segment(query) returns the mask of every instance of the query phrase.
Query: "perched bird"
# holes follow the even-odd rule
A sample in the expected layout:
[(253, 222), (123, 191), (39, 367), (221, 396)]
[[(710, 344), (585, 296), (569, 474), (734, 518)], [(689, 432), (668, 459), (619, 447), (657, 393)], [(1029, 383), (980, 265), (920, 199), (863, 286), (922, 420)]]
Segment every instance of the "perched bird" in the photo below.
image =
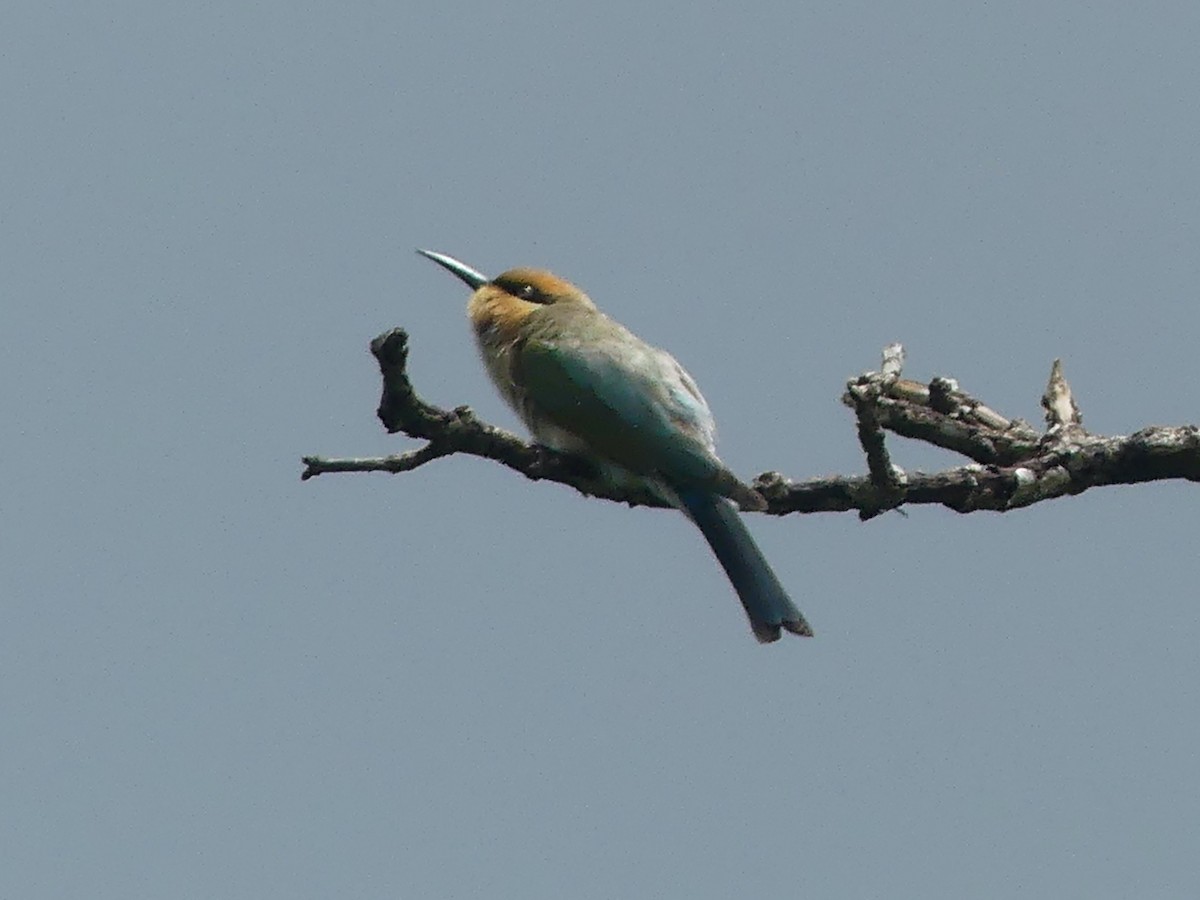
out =
[(420, 249), (419, 253), (449, 270), (474, 290), (467, 307), (482, 357), (492, 381), (538, 442), (555, 450), (582, 455), (599, 464), (606, 475), (617, 483), (640, 483), (686, 514), (699, 527), (740, 598), (756, 638), (763, 643), (777, 640), (783, 630), (810, 637), (811, 628), (785, 591), (740, 518), (732, 500), (748, 511), (765, 509), (763, 496), (739, 480), (715, 454), (715, 423), (708, 406), (690, 375), (665, 351), (652, 347), (599, 311), (583, 290), (547, 271), (517, 267), (491, 279), (450, 256)]

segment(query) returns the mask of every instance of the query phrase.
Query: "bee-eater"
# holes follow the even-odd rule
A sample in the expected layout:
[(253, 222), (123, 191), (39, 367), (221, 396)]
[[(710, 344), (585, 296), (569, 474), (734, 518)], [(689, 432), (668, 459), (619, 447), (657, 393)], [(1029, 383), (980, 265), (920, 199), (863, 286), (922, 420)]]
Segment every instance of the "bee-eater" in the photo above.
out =
[(592, 459), (614, 483), (640, 483), (683, 512), (699, 527), (740, 598), (758, 641), (775, 642), (783, 630), (810, 637), (811, 628), (789, 597), (740, 518), (733, 500), (744, 510), (764, 510), (763, 496), (742, 482), (716, 457), (714, 418), (693, 379), (670, 354), (649, 345), (599, 311), (583, 290), (547, 271), (517, 267), (491, 279), (450, 256), (420, 249), (419, 253), (452, 272), (473, 290), (467, 309), (487, 371), (502, 396), (543, 446)]

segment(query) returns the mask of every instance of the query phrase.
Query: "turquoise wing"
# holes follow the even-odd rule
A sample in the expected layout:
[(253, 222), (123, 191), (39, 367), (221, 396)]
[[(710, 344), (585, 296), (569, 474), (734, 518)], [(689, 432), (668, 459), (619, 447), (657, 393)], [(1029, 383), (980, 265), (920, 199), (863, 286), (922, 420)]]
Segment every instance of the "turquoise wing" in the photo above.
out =
[(576, 436), (601, 456), (640, 474), (662, 474), (675, 484), (713, 484), (726, 472), (712, 450), (712, 417), (693, 382), (670, 356), (628, 335), (619, 339), (582, 342), (551, 339), (530, 339), (519, 350), (515, 373), (523, 388), (530, 413)]

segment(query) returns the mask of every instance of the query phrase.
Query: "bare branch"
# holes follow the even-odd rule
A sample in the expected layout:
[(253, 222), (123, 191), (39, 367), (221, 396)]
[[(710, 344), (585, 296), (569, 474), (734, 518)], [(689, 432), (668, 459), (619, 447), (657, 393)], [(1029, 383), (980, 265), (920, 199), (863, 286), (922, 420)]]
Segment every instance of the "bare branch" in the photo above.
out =
[[(1020, 464), (1002, 467), (975, 464), (933, 473), (907, 473), (904, 488), (903, 504), (937, 504), (962, 513), (984, 510), (1007, 511), (1048, 499), (1077, 494), (1094, 487), (1172, 479), (1200, 481), (1200, 428), (1192, 426), (1146, 428), (1128, 437), (1093, 437)], [(869, 477), (835, 477), (792, 482), (775, 473), (765, 473), (753, 484), (768, 500), (771, 515), (856, 510), (867, 519), (881, 503), (877, 489)]]
[(918, 440), (958, 453), (980, 463), (1005, 464), (1025, 459), (1037, 450), (1042, 436), (1021, 420), (1008, 419), (961, 391), (954, 380), (941, 377), (935, 378), (927, 385), (899, 378), (890, 384), (884, 383), (878, 373), (865, 373), (852, 380), (842, 399), (846, 406), (857, 408), (852, 388), (879, 383), (876, 414), (882, 427), (901, 436)]
[(1042, 405), (1045, 411), (1045, 419), (1051, 434), (1066, 429), (1078, 428), (1082, 426), (1082, 416), (1063, 373), (1060, 359), (1054, 359), (1047, 387), (1041, 399)]
[[(953, 379), (935, 378), (927, 384), (901, 378), (904, 348), (895, 343), (884, 349), (881, 371), (863, 373), (848, 383), (842, 401), (855, 411), (859, 438), (867, 460), (868, 474), (793, 481), (774, 471), (758, 476), (754, 485), (768, 501), (769, 515), (854, 510), (864, 519), (907, 504), (937, 504), (959, 512), (1005, 511), (1103, 486), (1171, 479), (1200, 481), (1200, 427), (1149, 427), (1129, 436), (1104, 437), (1087, 434), (1060, 362), (1055, 360), (1043, 400), (1049, 430), (1043, 435), (1021, 420), (1007, 418), (961, 390)], [(446, 410), (419, 399), (407, 375), (408, 337), (402, 329), (394, 329), (372, 340), (371, 350), (380, 367), (384, 389), (377, 414), (389, 433), (402, 432), (427, 443), (407, 453), (380, 458), (344, 458), (304, 457), (303, 479), (334, 472), (406, 472), (445, 456), (462, 453), (493, 460), (534, 480), (550, 480), (571, 486), (583, 494), (633, 505), (662, 507), (665, 503), (647, 491), (620, 489), (605, 482), (591, 462), (533, 444), (476, 418), (467, 406)], [(885, 431), (957, 452), (974, 462), (937, 473), (905, 472), (892, 462), (885, 443)]]
[(884, 431), (877, 413), (880, 397), (899, 380), (904, 359), (903, 345), (895, 343), (884, 348), (880, 373), (869, 373), (847, 384), (847, 394), (856, 412), (858, 438), (866, 456), (871, 482), (878, 505), (875, 509), (860, 508), (864, 519), (901, 505), (904, 495), (904, 473), (892, 463), (886, 447)]

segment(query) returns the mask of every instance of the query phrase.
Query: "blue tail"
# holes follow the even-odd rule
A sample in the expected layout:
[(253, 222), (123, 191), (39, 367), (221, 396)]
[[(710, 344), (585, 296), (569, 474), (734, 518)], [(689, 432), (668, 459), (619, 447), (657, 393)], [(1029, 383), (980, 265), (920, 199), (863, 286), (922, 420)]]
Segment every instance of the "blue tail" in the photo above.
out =
[(678, 493), (684, 510), (700, 529), (727, 575), (744, 607), (754, 633), (760, 643), (778, 641), (782, 628), (797, 635), (812, 636), (811, 627), (791, 600), (748, 531), (732, 502), (720, 496), (695, 491)]

